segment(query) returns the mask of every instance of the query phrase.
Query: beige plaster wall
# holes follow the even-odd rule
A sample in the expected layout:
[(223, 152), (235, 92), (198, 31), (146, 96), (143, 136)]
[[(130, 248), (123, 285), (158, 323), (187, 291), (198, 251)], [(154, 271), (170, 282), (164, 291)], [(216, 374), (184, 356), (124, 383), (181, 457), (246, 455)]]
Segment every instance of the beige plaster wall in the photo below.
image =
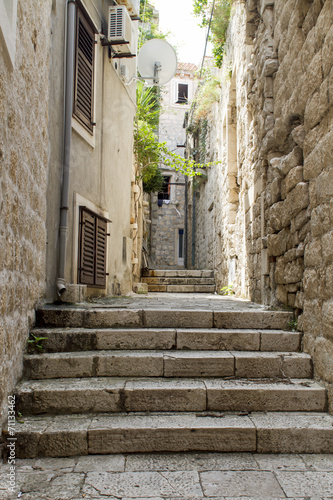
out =
[(51, 0), (42, 1), (37, 10), (34, 0), (19, 0), (17, 4), (17, 22), (13, 28), (14, 58), (9, 57), (5, 40), (0, 38), (0, 240), (0, 425), (6, 418), (7, 395), (12, 392), (16, 383), (22, 372), (22, 356), (27, 341), (29, 326), (34, 320), (34, 306), (43, 297), (45, 289), (46, 199), (48, 165), (49, 155), (48, 108)]

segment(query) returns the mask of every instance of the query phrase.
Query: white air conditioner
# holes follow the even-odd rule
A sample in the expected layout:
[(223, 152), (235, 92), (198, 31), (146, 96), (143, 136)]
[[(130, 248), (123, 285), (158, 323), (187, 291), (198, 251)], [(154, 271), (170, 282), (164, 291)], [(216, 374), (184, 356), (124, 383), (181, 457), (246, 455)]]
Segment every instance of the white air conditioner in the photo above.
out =
[(108, 40), (108, 41), (113, 42), (112, 47), (116, 53), (135, 54), (135, 40), (133, 24), (125, 6), (121, 5), (113, 6), (109, 8)]

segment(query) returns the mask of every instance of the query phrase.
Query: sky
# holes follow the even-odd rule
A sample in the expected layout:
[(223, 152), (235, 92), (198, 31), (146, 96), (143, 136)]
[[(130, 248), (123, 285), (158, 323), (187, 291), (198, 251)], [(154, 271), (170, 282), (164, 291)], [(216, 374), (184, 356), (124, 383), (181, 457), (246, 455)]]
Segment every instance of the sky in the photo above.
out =
[[(177, 47), (178, 62), (192, 63), (200, 65), (204, 52), (206, 36), (206, 29), (198, 26), (199, 19), (192, 14), (193, 10), (193, 0), (149, 0), (159, 12), (160, 30), (164, 33), (171, 32), (171, 34), (167, 39), (168, 42)], [(206, 55), (211, 55), (211, 52), (207, 49)]]

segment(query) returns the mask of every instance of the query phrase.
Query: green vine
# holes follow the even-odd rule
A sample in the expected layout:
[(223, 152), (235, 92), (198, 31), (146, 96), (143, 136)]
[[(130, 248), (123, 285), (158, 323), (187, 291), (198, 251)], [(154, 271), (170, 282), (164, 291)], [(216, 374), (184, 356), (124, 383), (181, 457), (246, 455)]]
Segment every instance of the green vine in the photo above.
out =
[[(221, 67), (225, 51), (226, 38), (231, 14), (231, 8), (233, 0), (215, 0), (215, 2), (210, 29), (211, 33), (209, 37), (213, 45), (213, 53), (216, 66), (220, 68)], [(194, 0), (193, 6), (195, 15), (201, 18), (200, 27), (206, 27), (209, 25), (213, 4), (213, 0)]]

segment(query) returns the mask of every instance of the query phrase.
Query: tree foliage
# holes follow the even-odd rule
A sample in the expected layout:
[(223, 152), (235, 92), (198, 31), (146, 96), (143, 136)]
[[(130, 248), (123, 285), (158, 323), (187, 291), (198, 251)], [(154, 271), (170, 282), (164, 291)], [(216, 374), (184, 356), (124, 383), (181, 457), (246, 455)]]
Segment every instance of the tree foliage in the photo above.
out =
[[(213, 51), (215, 62), (217, 67), (221, 67), (224, 54), (227, 31), (231, 14), (231, 9), (233, 0), (215, 0), (215, 1), (210, 30), (211, 32), (210, 36), (213, 46)], [(193, 6), (195, 15), (201, 18), (200, 26), (204, 27), (208, 26), (210, 21), (213, 5), (213, 0), (194, 0)]]
[(137, 89), (137, 111), (134, 130), (134, 149), (138, 170), (138, 175), (142, 179), (145, 192), (156, 192), (162, 189), (163, 178), (158, 165), (162, 164), (168, 168), (173, 169), (187, 176), (191, 177), (201, 174), (195, 170), (201, 166), (190, 159), (187, 159), (169, 150), (165, 142), (159, 142), (156, 131), (160, 110), (160, 106), (153, 87), (145, 88), (143, 83), (139, 82)]

